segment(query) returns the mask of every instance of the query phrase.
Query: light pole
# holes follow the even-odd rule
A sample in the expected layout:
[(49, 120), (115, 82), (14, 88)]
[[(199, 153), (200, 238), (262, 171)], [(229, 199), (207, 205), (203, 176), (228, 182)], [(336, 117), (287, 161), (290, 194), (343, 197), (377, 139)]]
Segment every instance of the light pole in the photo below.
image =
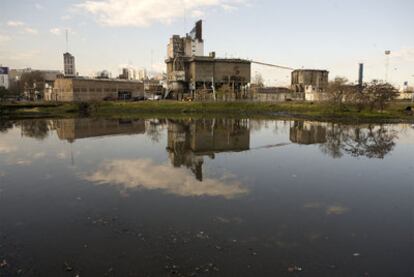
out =
[[(410, 93), (412, 93), (411, 98), (411, 102), (414, 102), (414, 88), (413, 86), (413, 91)], [(414, 75), (410, 76), (413, 78), (414, 81)]]
[(388, 83), (389, 68), (390, 58), (389, 59), (391, 52), (390, 50), (386, 50), (385, 53), (386, 58), (385, 65), (385, 82)]

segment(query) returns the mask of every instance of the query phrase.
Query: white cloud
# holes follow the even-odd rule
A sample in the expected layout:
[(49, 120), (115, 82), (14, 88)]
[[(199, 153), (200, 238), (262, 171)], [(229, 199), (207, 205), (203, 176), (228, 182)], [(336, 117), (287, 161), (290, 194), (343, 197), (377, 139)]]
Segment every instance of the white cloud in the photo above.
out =
[(17, 160), (17, 161), (9, 163), (11, 165), (26, 166), (31, 165), (32, 163), (32, 161), (28, 160)]
[(39, 34), (38, 33), (38, 30), (37, 30), (33, 28), (28, 27), (24, 28), (24, 32), (28, 34), (35, 35)]
[(403, 47), (402, 49), (394, 53), (392, 53), (392, 56), (395, 57), (402, 59), (403, 61), (414, 62), (414, 47)]
[(34, 154), (33, 153), (33, 158), (36, 159), (41, 159), (45, 157), (46, 157), (46, 153), (44, 152), (39, 152)]
[(30, 27), (25, 24), (24, 22), (20, 21), (8, 21), (7, 24), (7, 26), (12, 27), (19, 28), (23, 34), (24, 33), (33, 35), (37, 35), (38, 34), (38, 30)]
[(39, 3), (35, 3), (35, 8), (38, 10), (43, 10), (44, 8), (44, 6)]
[(4, 35), (0, 34), (0, 43), (7, 42), (11, 40), (11, 37), (7, 35)]
[(56, 156), (58, 159), (63, 160), (67, 158), (67, 157), (66, 153), (62, 151), (62, 152), (57, 153)]
[(0, 48), (0, 60), (3, 60), (7, 62), (14, 62), (21, 61), (25, 62), (31, 59), (32, 59), (40, 54), (40, 51), (36, 50), (31, 50), (26, 52), (14, 50), (12, 51), (2, 51)]
[(62, 30), (59, 28), (52, 28), (51, 30), (50, 28), (50, 33), (52, 33), (54, 35), (61, 35), (62, 34)]
[(23, 22), (19, 21), (8, 21), (7, 24), (7, 26), (12, 27), (21, 27), (25, 25)]
[(61, 15), (61, 20), (70, 20), (72, 17), (69, 15), (63, 15), (62, 17)]
[(70, 35), (76, 34), (76, 32), (70, 28), (64, 28), (56, 27), (49, 30), (49, 31), (51, 34), (59, 36), (65, 33), (65, 31), (68, 31)]
[(244, 187), (241, 183), (226, 176), (220, 179), (206, 178), (201, 182), (197, 181), (189, 170), (182, 168), (174, 168), (166, 164), (156, 164), (149, 160), (115, 160), (103, 163), (96, 172), (85, 177), (86, 180), (100, 184), (108, 184), (117, 186), (126, 189), (141, 188), (151, 190), (163, 190), (169, 193), (181, 196), (206, 196), (223, 197), (229, 199), (248, 193), (248, 189)]
[(204, 16), (204, 12), (200, 10), (194, 10), (191, 12), (191, 16), (194, 18), (200, 18)]
[(157, 22), (168, 24), (187, 13), (191, 15), (203, 15), (202, 9), (217, 7), (226, 10), (233, 10), (242, 5), (246, 5), (248, 0), (105, 0), (101, 1), (93, 0), (85, 0), (81, 3), (76, 5), (76, 7), (96, 16), (97, 21), (102, 25), (115, 27), (126, 26), (145, 27)]
[(10, 145), (4, 142), (0, 142), (0, 154), (8, 154), (12, 152), (14, 152), (18, 149), (16, 148), (18, 147)]

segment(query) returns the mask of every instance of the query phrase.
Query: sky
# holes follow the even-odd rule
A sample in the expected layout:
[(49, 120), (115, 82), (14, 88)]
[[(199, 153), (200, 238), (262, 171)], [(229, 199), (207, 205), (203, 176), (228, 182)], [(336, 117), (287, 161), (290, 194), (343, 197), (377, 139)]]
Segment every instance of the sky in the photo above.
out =
[[(0, 0), (0, 64), (13, 68), (55, 69), (63, 70), (63, 54), (66, 50), (65, 29), (69, 34), (69, 50), (76, 58), (76, 68), (80, 75), (90, 75), (102, 70), (109, 70), (114, 76), (120, 73), (120, 68), (126, 65), (158, 71), (165, 71), (166, 46), (172, 34), (183, 35), (191, 30), (196, 20), (203, 19), (205, 52), (215, 51), (219, 57), (237, 57), (296, 68), (326, 69), (330, 71), (330, 80), (340, 75), (355, 83), (358, 76), (358, 63), (365, 63), (365, 80), (386, 78), (386, 63), (385, 50), (392, 50), (389, 59), (389, 81), (399, 87), (405, 80), (414, 85), (414, 0), (299, 0), (293, 1), (283, 0), (59, 0)], [(287, 85), (290, 81), (290, 71), (253, 65), (252, 74), (261, 73), (267, 85)]]

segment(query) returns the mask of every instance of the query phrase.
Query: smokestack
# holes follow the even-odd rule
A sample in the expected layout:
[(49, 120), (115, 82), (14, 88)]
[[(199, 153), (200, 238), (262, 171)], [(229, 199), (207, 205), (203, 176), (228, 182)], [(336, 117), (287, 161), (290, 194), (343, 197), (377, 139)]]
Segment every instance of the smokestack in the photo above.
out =
[(199, 40), (201, 42), (203, 42), (202, 33), (202, 20), (200, 20), (196, 22), (195, 31), (195, 38)]
[(364, 65), (365, 64), (361, 63), (359, 65), (359, 74), (358, 83), (359, 87), (362, 87), (363, 85), (363, 81), (364, 69)]

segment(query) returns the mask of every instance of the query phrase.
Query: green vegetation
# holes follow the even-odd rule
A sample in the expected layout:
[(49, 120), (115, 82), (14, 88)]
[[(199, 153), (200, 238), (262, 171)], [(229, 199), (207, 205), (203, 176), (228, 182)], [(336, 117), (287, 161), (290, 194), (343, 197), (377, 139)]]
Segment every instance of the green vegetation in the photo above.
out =
[(147, 101), (143, 102), (106, 102), (84, 103), (34, 103), (0, 104), (0, 116), (10, 118), (68, 117), (85, 116), (116, 118), (168, 117), (213, 117), (222, 116), (244, 118), (299, 118), (324, 121), (363, 122), (414, 122), (414, 116), (404, 109), (412, 104), (408, 102), (393, 102), (387, 105), (384, 110), (375, 110), (368, 106), (361, 109), (361, 105), (353, 104), (348, 104), (340, 109), (332, 109), (332, 104), (328, 102), (322, 103), (296, 102), (268, 103), (242, 102), (187, 102), (165, 101)]

